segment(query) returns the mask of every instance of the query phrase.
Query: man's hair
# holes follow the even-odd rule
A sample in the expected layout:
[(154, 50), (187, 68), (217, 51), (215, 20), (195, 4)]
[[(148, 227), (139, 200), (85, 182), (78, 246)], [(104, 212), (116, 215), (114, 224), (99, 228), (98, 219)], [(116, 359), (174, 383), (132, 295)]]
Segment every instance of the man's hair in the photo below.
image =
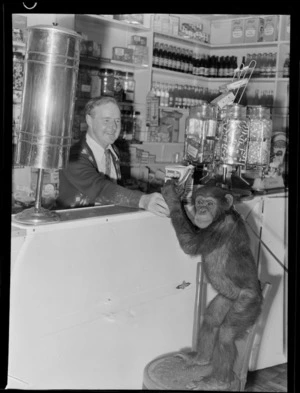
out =
[(96, 107), (107, 104), (108, 103), (114, 103), (119, 109), (119, 105), (118, 102), (114, 97), (110, 96), (103, 96), (99, 97), (93, 98), (88, 101), (85, 106), (85, 115), (87, 115), (87, 114), (93, 117), (93, 109)]

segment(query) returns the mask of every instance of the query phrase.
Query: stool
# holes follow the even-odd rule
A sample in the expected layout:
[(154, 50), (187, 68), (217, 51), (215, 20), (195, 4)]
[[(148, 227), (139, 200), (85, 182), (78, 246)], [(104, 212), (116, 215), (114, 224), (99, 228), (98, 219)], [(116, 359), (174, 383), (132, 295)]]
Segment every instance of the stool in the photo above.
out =
[[(147, 364), (144, 370), (143, 379), (143, 389), (150, 390), (192, 390), (191, 382), (199, 380), (199, 377), (208, 375), (212, 369), (210, 364), (204, 366), (196, 365), (186, 367), (185, 360), (179, 357), (173, 356), (179, 353), (178, 351), (162, 355), (154, 359)], [(261, 313), (255, 324), (249, 330), (244, 338), (236, 341), (236, 345), (238, 354), (234, 366), (235, 379), (227, 390), (233, 391), (244, 391), (248, 371), (254, 370), (258, 355), (260, 343), (268, 312), (265, 308), (270, 294), (271, 284), (265, 282), (262, 287), (263, 303), (263, 308)], [(197, 341), (199, 329), (202, 321), (206, 303), (207, 282), (204, 276), (202, 262), (199, 262), (197, 268), (196, 296), (195, 301), (194, 315), (193, 334), (192, 350), (196, 350)], [(216, 390), (226, 390), (226, 389), (216, 387)]]

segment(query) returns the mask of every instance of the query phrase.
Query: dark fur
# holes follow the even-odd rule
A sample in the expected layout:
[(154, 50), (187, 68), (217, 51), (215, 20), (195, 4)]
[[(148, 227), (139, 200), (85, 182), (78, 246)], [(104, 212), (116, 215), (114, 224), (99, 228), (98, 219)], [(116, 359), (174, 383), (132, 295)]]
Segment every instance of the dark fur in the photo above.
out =
[(194, 200), (198, 195), (213, 196), (218, 203), (218, 213), (212, 224), (205, 228), (201, 229), (192, 224), (188, 218), (182, 205), (180, 195), (176, 192), (175, 181), (168, 181), (162, 189), (162, 193), (170, 209), (170, 216), (180, 245), (185, 253), (193, 256), (202, 255), (204, 271), (209, 282), (218, 293), (216, 297), (212, 300), (206, 309), (198, 340), (197, 353), (190, 353), (187, 357), (190, 364), (196, 363), (203, 364), (210, 362), (212, 366), (212, 372), (205, 381), (215, 380), (228, 383), (234, 379), (233, 368), (237, 353), (235, 341), (244, 336), (248, 328), (253, 325), (260, 313), (262, 298), (260, 284), (258, 278), (256, 265), (249, 244), (249, 238), (243, 221), (238, 212), (226, 203), (224, 196), (227, 192), (217, 187), (201, 187), (194, 193)]

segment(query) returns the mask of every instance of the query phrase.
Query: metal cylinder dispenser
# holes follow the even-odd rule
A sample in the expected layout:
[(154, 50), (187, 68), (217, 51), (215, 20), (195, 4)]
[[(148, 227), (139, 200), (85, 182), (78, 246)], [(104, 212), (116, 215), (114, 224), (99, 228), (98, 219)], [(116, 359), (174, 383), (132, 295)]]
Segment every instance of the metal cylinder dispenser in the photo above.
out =
[(44, 169), (59, 169), (65, 167), (68, 161), (70, 148), (72, 140), (72, 127), (75, 95), (80, 55), (80, 44), (81, 36), (74, 31), (56, 26), (39, 25), (28, 28), (28, 37), (24, 65), (24, 80), (20, 122), (20, 129), (18, 134), (15, 160), (17, 164), (33, 167), (39, 169), (35, 207), (22, 212), (15, 216), (15, 221), (34, 224), (58, 220), (54, 213), (41, 208), (41, 197), (42, 177)]

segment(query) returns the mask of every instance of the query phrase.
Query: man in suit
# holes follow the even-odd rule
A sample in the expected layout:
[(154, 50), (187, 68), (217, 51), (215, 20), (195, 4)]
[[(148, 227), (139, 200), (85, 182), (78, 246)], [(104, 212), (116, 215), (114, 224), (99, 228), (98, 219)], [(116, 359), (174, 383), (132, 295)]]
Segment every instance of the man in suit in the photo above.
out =
[(59, 195), (57, 201), (57, 205), (61, 208), (91, 206), (97, 203), (102, 205), (113, 204), (121, 206), (132, 207), (144, 209), (160, 216), (167, 216), (169, 212), (168, 206), (160, 193), (145, 194), (137, 190), (130, 190), (120, 185), (121, 179), (121, 175), (118, 154), (114, 143), (120, 134), (121, 128), (121, 114), (117, 101), (112, 97), (101, 97), (91, 99), (86, 105), (85, 110), (86, 116), (86, 120), (88, 127), (87, 131), (78, 142), (71, 147), (70, 154), (69, 163), (67, 167), (60, 171), (59, 188)]

